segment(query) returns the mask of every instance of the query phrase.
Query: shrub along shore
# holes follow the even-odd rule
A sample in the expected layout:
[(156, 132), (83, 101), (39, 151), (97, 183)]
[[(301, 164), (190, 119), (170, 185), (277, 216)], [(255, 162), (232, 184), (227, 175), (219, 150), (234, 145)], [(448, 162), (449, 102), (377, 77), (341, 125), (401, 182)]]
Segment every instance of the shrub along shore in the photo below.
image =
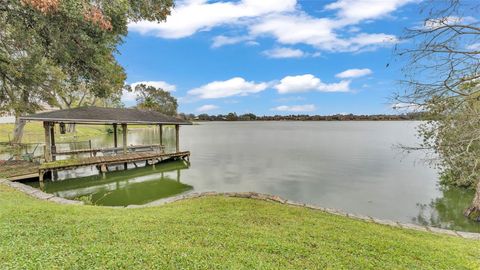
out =
[(257, 200), (216, 196), (184, 200), (157, 207), (134, 209), (73, 205), (62, 205), (32, 198), (5, 185), (0, 185), (0, 268), (144, 268), (361, 268), (407, 268), (440, 269), (455, 268), (480, 269), (480, 241), (386, 226), (304, 208)]

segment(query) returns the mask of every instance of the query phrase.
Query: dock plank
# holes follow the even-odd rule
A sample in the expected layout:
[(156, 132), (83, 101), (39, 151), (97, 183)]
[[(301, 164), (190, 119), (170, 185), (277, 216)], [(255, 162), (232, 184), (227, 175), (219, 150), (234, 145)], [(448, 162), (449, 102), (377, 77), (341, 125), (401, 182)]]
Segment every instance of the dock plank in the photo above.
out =
[(63, 160), (46, 163), (43, 164), (37, 169), (45, 171), (78, 168), (79, 167), (104, 164), (110, 165), (140, 161), (163, 158), (161, 159), (172, 158), (184, 158), (190, 156), (190, 151), (183, 151), (181, 152), (168, 153), (150, 152), (136, 153), (118, 154), (115, 156), (105, 156), (89, 157), (70, 160)]

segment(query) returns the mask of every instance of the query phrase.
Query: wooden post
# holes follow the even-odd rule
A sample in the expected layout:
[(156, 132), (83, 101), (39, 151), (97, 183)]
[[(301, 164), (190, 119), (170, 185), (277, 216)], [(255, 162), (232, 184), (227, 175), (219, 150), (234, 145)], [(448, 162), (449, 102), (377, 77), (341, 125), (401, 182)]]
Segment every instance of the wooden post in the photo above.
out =
[(180, 182), (180, 169), (178, 169), (177, 172), (177, 182)]
[(46, 173), (42, 170), (39, 170), (39, 181), (41, 184), (44, 180), (44, 173)]
[(46, 162), (50, 162), (52, 161), (51, 142), (51, 135), (50, 122), (43, 122), (45, 135), (45, 149), (44, 154), (45, 160)]
[[(117, 124), (115, 122), (113, 125), (114, 141), (114, 147), (117, 148), (118, 146), (117, 128)], [(117, 151), (115, 148), (114, 153), (117, 153)]]
[(56, 153), (55, 136), (55, 123), (52, 122), (50, 127), (51, 139), (51, 147), (52, 161), (55, 161), (56, 159)]
[(45, 184), (43, 180), (43, 175), (39, 177), (39, 184), (40, 190), (45, 191)]
[(105, 164), (101, 164), (101, 165), (100, 169), (102, 174), (102, 178), (104, 179), (106, 178), (107, 166)]
[(127, 124), (122, 124), (123, 140), (123, 153), (126, 154), (127, 152)]
[(89, 142), (89, 148), (90, 152), (88, 153), (90, 153), (90, 157), (92, 157), (92, 144), (90, 139)]
[(176, 152), (179, 152), (179, 127), (180, 127), (179, 125), (175, 125), (176, 135)]
[(160, 123), (159, 125), (159, 141), (160, 139), (159, 144), (160, 142), (159, 150), (160, 150), (159, 152), (161, 153), (163, 149), (162, 150), (163, 144), (163, 127)]

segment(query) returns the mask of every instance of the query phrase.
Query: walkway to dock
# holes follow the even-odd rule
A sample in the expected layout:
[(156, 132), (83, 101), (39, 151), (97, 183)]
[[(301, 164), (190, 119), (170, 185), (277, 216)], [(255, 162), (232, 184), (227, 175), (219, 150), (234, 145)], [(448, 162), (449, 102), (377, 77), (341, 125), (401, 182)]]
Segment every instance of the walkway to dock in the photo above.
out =
[(11, 181), (24, 180), (22, 179), (36, 178), (38, 177), (39, 167), (38, 163), (21, 160), (10, 160), (6, 161), (0, 161), (0, 178), (4, 178)]

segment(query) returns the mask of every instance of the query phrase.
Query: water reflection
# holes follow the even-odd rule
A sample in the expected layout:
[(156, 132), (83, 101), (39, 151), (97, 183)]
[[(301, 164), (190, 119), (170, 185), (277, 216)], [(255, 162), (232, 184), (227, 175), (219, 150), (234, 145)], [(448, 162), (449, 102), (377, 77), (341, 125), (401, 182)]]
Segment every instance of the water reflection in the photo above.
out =
[(415, 223), (449, 229), (465, 231), (480, 232), (480, 228), (479, 224), (464, 217), (463, 212), (468, 205), (470, 204), (474, 196), (474, 191), (451, 187), (441, 187), (442, 194), (443, 195), (433, 200), (428, 204), (417, 204), (419, 211), (418, 216), (411, 220)]
[(180, 171), (188, 168), (188, 165), (182, 161), (172, 161), (156, 165), (155, 169), (151, 166), (124, 171), (120, 170), (108, 173), (104, 180), (101, 175), (95, 175), (79, 178), (45, 182), (42, 186), (37, 182), (31, 184), (32, 186), (39, 187), (45, 191), (64, 198), (82, 200), (98, 205), (113, 206), (125, 206), (133, 204), (145, 204), (156, 200), (185, 192), (191, 190), (193, 187), (180, 182)]

